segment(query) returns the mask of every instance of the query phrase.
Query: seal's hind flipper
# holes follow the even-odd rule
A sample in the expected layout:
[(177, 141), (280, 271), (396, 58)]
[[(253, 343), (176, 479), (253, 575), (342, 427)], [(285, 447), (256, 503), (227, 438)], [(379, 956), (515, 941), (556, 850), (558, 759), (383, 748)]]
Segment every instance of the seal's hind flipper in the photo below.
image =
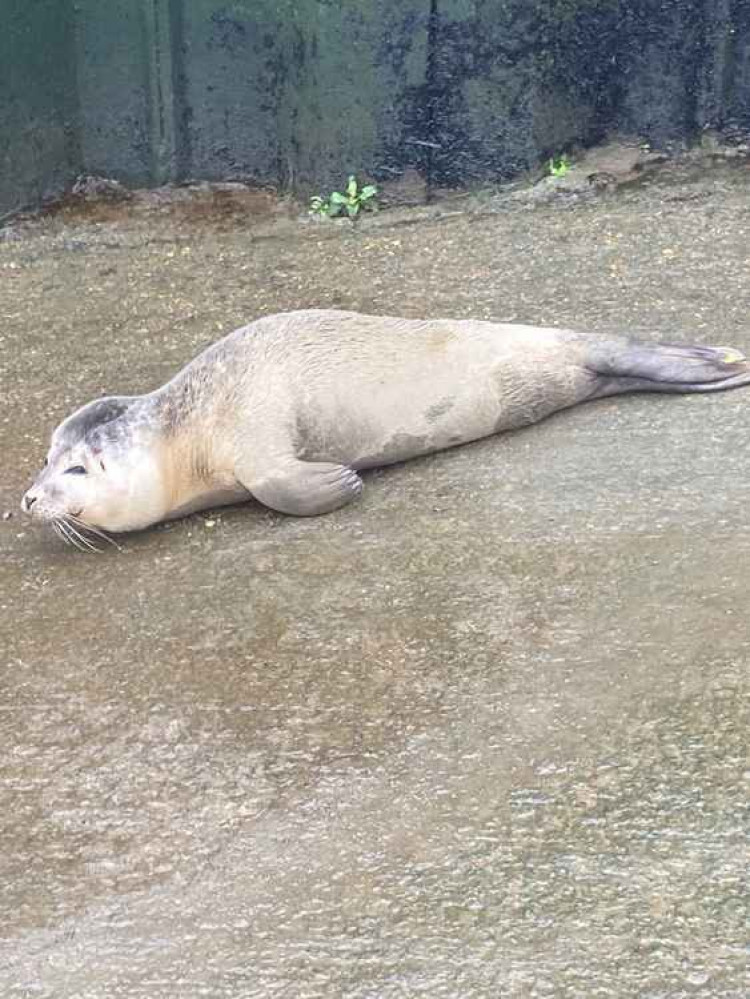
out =
[(727, 347), (687, 346), (624, 340), (605, 340), (588, 344), (584, 363), (589, 370), (604, 380), (597, 395), (608, 395), (631, 391), (645, 391), (683, 393), (718, 391), (750, 383), (750, 364), (739, 350)]

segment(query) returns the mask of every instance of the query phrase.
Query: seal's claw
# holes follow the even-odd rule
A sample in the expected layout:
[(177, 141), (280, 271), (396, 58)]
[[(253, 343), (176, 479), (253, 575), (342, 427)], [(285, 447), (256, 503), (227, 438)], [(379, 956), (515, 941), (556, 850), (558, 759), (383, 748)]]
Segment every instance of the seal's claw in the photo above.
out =
[(745, 355), (733, 348), (727, 347), (718, 347), (716, 349), (720, 356), (722, 363), (730, 365), (742, 363), (746, 361)]

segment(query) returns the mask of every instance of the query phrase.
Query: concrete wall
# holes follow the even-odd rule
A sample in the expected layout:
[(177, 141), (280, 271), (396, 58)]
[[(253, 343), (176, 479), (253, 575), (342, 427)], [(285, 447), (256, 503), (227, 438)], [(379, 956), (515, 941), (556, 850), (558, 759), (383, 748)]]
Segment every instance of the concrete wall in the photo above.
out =
[(168, 25), (163, 25), (161, 20), (167, 17), (169, 4), (163, 0), (76, 0), (76, 49), (83, 160), (87, 172), (116, 177), (132, 184), (158, 182), (172, 175), (171, 143), (165, 151), (161, 123), (167, 121), (171, 130), (172, 115), (164, 103), (170, 99), (171, 82), (162, 91), (163, 59), (170, 61), (171, 39)]
[(3, 0), (0, 4), (0, 217), (6, 212), (38, 202), (47, 195), (62, 190), (78, 172), (81, 162), (78, 123), (74, 44), (72, 26), (72, 4), (64, 0)]
[(506, 178), (573, 142), (592, 142), (611, 129), (625, 129), (656, 141), (688, 138), (705, 126), (750, 129), (750, 3), (746, 0), (106, 0), (0, 0), (1, 148), (0, 211), (58, 188), (79, 169), (114, 176), (131, 183), (154, 183), (187, 177), (242, 178), (289, 186), (328, 188), (353, 170), (384, 179), (415, 165), (434, 186)]
[(285, 185), (341, 182), (342, 171), (403, 162), (405, 95), (424, 86), (429, 0), (237, 0), (110, 0), (106, 6), (94, 0), (83, 0), (79, 17), (79, 69), (87, 167), (130, 180), (161, 177), (243, 178)]

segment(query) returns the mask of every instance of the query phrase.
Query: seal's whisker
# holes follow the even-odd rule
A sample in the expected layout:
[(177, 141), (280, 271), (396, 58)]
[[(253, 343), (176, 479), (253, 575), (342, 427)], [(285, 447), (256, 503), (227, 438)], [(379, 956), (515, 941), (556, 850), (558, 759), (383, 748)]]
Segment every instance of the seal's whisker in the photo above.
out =
[(73, 546), (73, 542), (68, 532), (65, 527), (60, 521), (56, 521), (55, 526), (59, 537), (63, 540), (66, 545)]
[(92, 552), (100, 552), (100, 549), (88, 538), (79, 531), (70, 521), (69, 517), (67, 515), (64, 522), (74, 538), (76, 538), (85, 549)]
[(85, 550), (70, 532), (69, 526), (63, 520), (59, 519), (56, 523), (60, 536), (69, 544), (81, 550)]
[(119, 551), (123, 550), (121, 546), (106, 532), (92, 525), (85, 523), (75, 516), (71, 514), (66, 515), (67, 520), (82, 530), (85, 534), (90, 533), (113, 546)]
[(70, 541), (68, 537), (64, 532), (60, 524), (57, 520), (53, 520), (52, 523), (53, 528), (58, 536), (67, 544), (70, 544)]
[(81, 551), (85, 551), (87, 550), (78, 539), (72, 531), (70, 526), (65, 522), (61, 522), (61, 526), (69, 543)]

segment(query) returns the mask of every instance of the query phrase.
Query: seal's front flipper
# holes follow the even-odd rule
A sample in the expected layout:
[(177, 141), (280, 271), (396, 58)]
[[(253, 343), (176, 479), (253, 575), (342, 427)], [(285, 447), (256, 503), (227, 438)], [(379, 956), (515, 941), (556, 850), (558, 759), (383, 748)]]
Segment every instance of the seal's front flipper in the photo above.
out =
[(587, 345), (585, 363), (588, 370), (604, 378), (596, 394), (600, 396), (630, 391), (648, 391), (682, 393), (718, 391), (750, 383), (750, 365), (741, 352), (729, 347), (684, 346), (668, 344), (648, 343), (624, 339), (595, 341)]
[(354, 500), (361, 494), (363, 486), (362, 481), (355, 471), (346, 466), (330, 463), (316, 463), (297, 460), (287, 460), (270, 469), (267, 474), (243, 478), (241, 469), (237, 470), (238, 478), (256, 499), (272, 509), (295, 516), (311, 516), (327, 513), (339, 508)]

